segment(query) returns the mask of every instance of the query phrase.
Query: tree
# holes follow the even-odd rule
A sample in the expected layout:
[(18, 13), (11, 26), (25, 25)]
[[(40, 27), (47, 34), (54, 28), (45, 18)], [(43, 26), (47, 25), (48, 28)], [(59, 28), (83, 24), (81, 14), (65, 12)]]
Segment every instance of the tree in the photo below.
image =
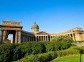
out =
[(73, 39), (71, 37), (64, 35), (66, 36), (57, 36), (55, 37), (50, 41), (55, 42), (57, 43), (55, 44), (59, 44), (60, 48), (58, 49), (62, 50), (66, 49), (70, 47), (72, 42), (73, 42)]
[(50, 40), (52, 41), (59, 42), (57, 41), (61, 42), (64, 41), (65, 42), (72, 43), (73, 41), (73, 40), (70, 36), (64, 35), (66, 36), (57, 36)]

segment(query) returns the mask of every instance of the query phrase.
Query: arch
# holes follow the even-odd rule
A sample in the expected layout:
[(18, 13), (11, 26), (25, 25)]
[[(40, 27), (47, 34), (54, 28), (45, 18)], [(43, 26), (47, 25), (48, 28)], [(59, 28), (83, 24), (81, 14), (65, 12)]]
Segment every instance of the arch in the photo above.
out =
[(3, 21), (1, 26), (0, 24), (2, 35), (2, 42), (6, 43), (7, 41), (8, 35), (11, 34), (13, 35), (13, 39), (12, 43), (21, 43), (21, 37), (22, 25), (21, 27), (20, 22), (16, 22), (8, 21), (4, 21)]

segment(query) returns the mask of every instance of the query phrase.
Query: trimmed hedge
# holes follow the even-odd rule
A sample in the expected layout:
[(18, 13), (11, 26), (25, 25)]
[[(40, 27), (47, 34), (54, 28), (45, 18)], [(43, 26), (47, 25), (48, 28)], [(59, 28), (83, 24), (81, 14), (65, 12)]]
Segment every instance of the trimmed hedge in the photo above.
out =
[(5, 45), (1, 45), (0, 48), (0, 62), (7, 62), (7, 61), (11, 62), (13, 60), (13, 56), (15, 52), (14, 51), (15, 47), (16, 49), (16, 45), (14, 44), (3, 44)]
[(20, 59), (26, 55), (35, 54), (42, 53), (46, 52), (44, 45), (40, 42), (32, 42), (34, 43), (29, 42), (29, 43), (15, 44), (4, 44), (0, 46), (0, 62), (5, 62), (10, 61), (8, 62), (14, 61)]
[[(68, 48), (71, 46), (69, 45), (68, 47), (68, 43), (69, 44), (71, 43), (56, 42), (27, 42), (29, 43), (15, 44), (2, 44), (0, 47), (0, 62), (5, 62), (9, 61), (9, 62), (17, 60), (22, 58), (22, 57), (32, 54), (36, 55), (34, 54), (44, 53), (48, 52), (53, 51), (63, 50)], [(63, 46), (63, 44), (64, 44), (64, 45)]]
[(31, 55), (25, 57), (15, 62), (48, 62), (58, 57), (60, 57), (68, 55), (79, 54), (79, 50), (73, 49), (66, 49), (68, 50), (57, 51), (45, 53), (41, 54)]

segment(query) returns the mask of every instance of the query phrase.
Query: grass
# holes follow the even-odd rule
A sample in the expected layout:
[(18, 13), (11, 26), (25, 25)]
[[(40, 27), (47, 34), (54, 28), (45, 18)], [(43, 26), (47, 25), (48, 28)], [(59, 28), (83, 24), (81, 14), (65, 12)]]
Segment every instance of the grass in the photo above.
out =
[[(52, 62), (80, 62), (80, 55), (75, 55), (71, 56), (67, 56), (59, 58), (57, 58), (51, 61)], [(84, 54), (82, 54), (81, 57), (81, 62), (84, 62)]]

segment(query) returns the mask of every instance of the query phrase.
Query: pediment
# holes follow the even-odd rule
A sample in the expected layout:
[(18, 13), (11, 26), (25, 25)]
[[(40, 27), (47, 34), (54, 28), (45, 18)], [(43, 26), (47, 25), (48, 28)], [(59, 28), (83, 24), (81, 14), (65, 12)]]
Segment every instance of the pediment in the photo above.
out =
[(48, 33), (42, 31), (38, 33), (35, 34), (40, 35), (48, 35)]

